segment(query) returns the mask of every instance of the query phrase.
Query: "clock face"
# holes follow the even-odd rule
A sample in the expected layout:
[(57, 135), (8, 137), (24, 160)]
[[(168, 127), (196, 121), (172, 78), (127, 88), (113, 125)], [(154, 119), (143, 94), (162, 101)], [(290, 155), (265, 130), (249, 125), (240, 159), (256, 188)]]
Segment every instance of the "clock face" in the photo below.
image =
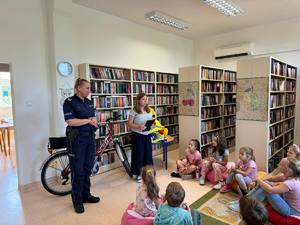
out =
[(57, 66), (58, 73), (63, 76), (67, 76), (71, 75), (73, 71), (73, 67), (72, 67), (71, 63), (70, 63), (66, 61), (62, 61), (58, 63)]

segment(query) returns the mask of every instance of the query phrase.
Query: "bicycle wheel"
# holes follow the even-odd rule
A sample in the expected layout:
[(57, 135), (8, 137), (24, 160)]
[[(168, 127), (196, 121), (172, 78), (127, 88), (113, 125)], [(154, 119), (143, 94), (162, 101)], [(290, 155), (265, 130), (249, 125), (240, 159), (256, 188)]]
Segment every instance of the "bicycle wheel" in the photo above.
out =
[(115, 145), (116, 151), (118, 156), (124, 167), (126, 171), (130, 178), (131, 176), (132, 178), (131, 167), (128, 161), (128, 157), (127, 157), (125, 149), (118, 143), (120, 142), (116, 142)]
[(42, 169), (41, 175), (41, 179), (43, 187), (51, 194), (63, 196), (71, 193), (71, 172), (69, 162), (68, 154), (66, 150), (62, 151), (60, 151), (55, 153), (49, 157), (49, 158), (44, 165)]

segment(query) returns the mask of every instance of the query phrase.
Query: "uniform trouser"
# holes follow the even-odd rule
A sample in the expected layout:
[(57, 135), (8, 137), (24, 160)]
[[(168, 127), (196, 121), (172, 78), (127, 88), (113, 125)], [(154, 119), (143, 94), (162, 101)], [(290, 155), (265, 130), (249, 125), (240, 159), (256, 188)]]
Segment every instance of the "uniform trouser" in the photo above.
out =
[(94, 162), (95, 158), (95, 136), (92, 132), (86, 135), (79, 133), (78, 137), (71, 144), (69, 151), (69, 157), (71, 170), (72, 190), (72, 200), (74, 204), (82, 203), (84, 198), (90, 194), (90, 177)]
[(152, 150), (152, 144), (150, 135), (144, 135), (134, 132), (132, 132), (132, 147), (131, 162), (131, 166), (132, 174), (135, 175), (140, 175), (141, 169), (143, 166), (148, 165), (153, 165)]

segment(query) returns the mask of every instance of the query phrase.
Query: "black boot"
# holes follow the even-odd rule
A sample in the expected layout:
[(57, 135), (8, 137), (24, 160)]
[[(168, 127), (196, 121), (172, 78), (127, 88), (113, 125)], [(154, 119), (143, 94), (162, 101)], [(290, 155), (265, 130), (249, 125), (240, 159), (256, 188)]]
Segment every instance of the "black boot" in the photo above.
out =
[(83, 199), (83, 203), (98, 203), (100, 200), (100, 198), (92, 195), (90, 194), (88, 195)]
[(76, 213), (80, 214), (84, 212), (84, 207), (82, 203), (76, 203), (78, 204), (74, 204), (74, 209)]

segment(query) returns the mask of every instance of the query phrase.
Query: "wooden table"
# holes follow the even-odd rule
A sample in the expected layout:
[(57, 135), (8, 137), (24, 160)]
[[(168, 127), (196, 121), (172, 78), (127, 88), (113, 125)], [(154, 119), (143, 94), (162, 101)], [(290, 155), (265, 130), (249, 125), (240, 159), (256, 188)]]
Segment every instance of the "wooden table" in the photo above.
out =
[[(0, 124), (0, 142), (1, 152), (4, 152), (5, 154), (5, 156), (10, 155), (10, 149), (11, 151), (10, 142), (10, 138), (11, 140), (10, 133), (10, 129), (11, 131), (14, 127), (14, 125), (9, 123), (3, 123), (5, 124)], [(7, 136), (8, 150), (7, 152), (6, 143), (6, 138)]]

